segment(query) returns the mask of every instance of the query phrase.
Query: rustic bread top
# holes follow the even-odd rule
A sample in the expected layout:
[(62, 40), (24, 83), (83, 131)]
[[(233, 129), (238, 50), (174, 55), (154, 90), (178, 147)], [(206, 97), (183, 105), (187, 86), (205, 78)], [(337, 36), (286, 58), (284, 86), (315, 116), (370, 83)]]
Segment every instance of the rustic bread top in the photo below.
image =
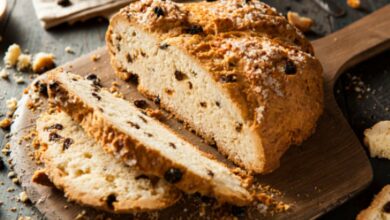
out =
[[(265, 153), (270, 162), (264, 170), (272, 170), (278, 166), (278, 159), (290, 144), (299, 144), (310, 135), (314, 130), (316, 122), (322, 112), (323, 107), (322, 68), (318, 60), (314, 57), (312, 47), (299, 30), (290, 24), (272, 8), (263, 3), (256, 1), (232, 0), (222, 0), (211, 2), (183, 3), (176, 3), (169, 1), (142, 0), (131, 4), (119, 12), (111, 21), (113, 26), (117, 22), (127, 22), (132, 25), (137, 26), (161, 40), (160, 49), (175, 46), (191, 56), (209, 73), (218, 84), (229, 96), (237, 106), (238, 111), (247, 122), (263, 137), (262, 142)], [(119, 40), (107, 38), (115, 42)]]

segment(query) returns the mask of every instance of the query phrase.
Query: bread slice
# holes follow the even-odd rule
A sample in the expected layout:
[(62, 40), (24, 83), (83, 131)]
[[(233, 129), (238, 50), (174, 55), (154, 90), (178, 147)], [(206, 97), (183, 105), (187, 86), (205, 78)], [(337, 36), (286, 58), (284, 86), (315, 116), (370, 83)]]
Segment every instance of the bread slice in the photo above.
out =
[(364, 139), (365, 145), (367, 145), (368, 146), (371, 157), (376, 157), (390, 159), (390, 121), (381, 121), (377, 123), (373, 126), (374, 127), (365, 130), (364, 133), (365, 138)]
[(133, 104), (121, 98), (116, 97), (106, 89), (100, 87), (98, 79), (94, 75), (84, 79), (77, 75), (64, 72), (49, 74), (49, 92), (50, 100), (66, 112), (83, 127), (86, 132), (104, 145), (105, 149), (124, 159), (129, 166), (137, 165), (142, 170), (150, 174), (161, 177), (188, 193), (198, 192), (205, 195), (212, 195), (220, 200), (240, 205), (248, 204), (253, 198), (245, 187), (249, 182), (250, 178), (247, 179), (235, 174), (232, 170), (180, 137), (156, 119), (149, 116)]
[(258, 1), (234, 0), (205, 1), (194, 3), (176, 3), (169, 1), (159, 1), (146, 0), (133, 3), (123, 9), (111, 19), (106, 39), (111, 57), (111, 63), (121, 79), (138, 78), (138, 90), (145, 95), (156, 99), (161, 105), (187, 124), (208, 141), (217, 145), (218, 150), (235, 163), (249, 170), (261, 173), (269, 172), (278, 167), (280, 158), (290, 145), (299, 144), (312, 134), (323, 108), (322, 68), (319, 62), (313, 55), (309, 41), (272, 8)]
[(163, 180), (156, 177), (148, 177), (133, 167), (129, 167), (111, 155), (105, 153), (102, 147), (87, 135), (80, 126), (76, 123), (64, 112), (49, 114), (42, 114), (37, 122), (38, 137), (44, 149), (42, 156), (45, 166), (45, 172), (56, 187), (63, 190), (67, 198), (83, 205), (91, 206), (108, 211), (116, 213), (124, 213), (136, 211), (144, 211), (164, 208), (173, 204), (179, 199), (181, 194), (175, 187)]
[(370, 206), (366, 209), (360, 212), (356, 219), (359, 220), (390, 220), (390, 185), (386, 185), (381, 191), (378, 195), (376, 195), (373, 201)]

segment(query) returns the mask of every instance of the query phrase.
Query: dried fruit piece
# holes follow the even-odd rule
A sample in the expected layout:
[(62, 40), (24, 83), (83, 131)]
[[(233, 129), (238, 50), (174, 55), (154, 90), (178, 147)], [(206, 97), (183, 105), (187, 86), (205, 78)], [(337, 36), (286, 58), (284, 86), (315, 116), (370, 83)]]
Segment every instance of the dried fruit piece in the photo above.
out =
[(164, 179), (168, 182), (173, 184), (179, 182), (181, 179), (183, 174), (180, 169), (175, 168), (171, 168), (167, 170), (164, 175)]

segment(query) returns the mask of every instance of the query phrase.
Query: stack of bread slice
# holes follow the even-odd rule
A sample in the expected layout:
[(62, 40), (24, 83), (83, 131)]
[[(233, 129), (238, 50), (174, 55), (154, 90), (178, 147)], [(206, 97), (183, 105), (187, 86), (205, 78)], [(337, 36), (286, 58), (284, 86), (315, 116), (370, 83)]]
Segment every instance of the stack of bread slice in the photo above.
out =
[(227, 166), (212, 155), (203, 151), (156, 118), (149, 115), (143, 107), (116, 96), (101, 85), (99, 76), (92, 74), (85, 77), (59, 69), (48, 74), (49, 103), (57, 110), (41, 115), (37, 125), (46, 174), (55, 185), (65, 191), (65, 195), (71, 200), (113, 212), (130, 212), (140, 210), (160, 209), (173, 204), (180, 198), (180, 192), (191, 194), (196, 193), (214, 197), (219, 201), (241, 206), (251, 204), (254, 196), (250, 189), (252, 178), (250, 173), (267, 173), (278, 167), (280, 158), (290, 145), (300, 143), (312, 134), (323, 107), (322, 67), (314, 56), (311, 45), (298, 30), (272, 8), (258, 1), (244, 0), (223, 0), (192, 3), (177, 3), (166, 0), (141, 0), (130, 4), (112, 18), (106, 37), (112, 65), (120, 79), (135, 81), (141, 93), (186, 124), (238, 167)]

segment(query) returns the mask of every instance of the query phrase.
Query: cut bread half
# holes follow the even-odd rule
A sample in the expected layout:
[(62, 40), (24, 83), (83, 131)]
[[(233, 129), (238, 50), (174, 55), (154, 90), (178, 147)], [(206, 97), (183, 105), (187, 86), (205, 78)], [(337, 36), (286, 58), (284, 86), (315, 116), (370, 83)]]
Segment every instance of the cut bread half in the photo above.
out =
[(271, 7), (257, 1), (236, 0), (192, 3), (176, 3), (169, 1), (151, 1), (145, 0), (134, 3), (123, 9), (111, 19), (106, 39), (111, 57), (111, 63), (119, 77), (126, 80), (132, 77), (138, 79), (138, 90), (148, 97), (157, 99), (162, 106), (193, 129), (210, 143), (215, 143), (219, 151), (225, 155), (232, 161), (248, 170), (263, 173), (269, 172), (278, 167), (280, 158), (290, 145), (301, 143), (313, 133), (318, 119), (323, 110), (322, 69), (320, 63), (312, 54), (310, 43), (293, 27)]
[(156, 177), (148, 177), (134, 167), (127, 166), (121, 161), (115, 159), (113, 155), (106, 154), (102, 147), (85, 133), (83, 129), (64, 112), (49, 114), (42, 114), (37, 122), (37, 129), (38, 135), (42, 148), (42, 157), (45, 167), (44, 171), (54, 185), (58, 188), (64, 191), (66, 197), (70, 200), (81, 204), (116, 213), (125, 213), (139, 211), (155, 210), (167, 207), (173, 204), (179, 199), (181, 194), (175, 187), (163, 180)]
[(122, 158), (130, 166), (136, 165), (143, 171), (149, 174), (158, 176), (173, 184), (185, 192), (190, 193), (198, 192), (204, 195), (214, 196), (222, 202), (228, 202), (239, 205), (248, 204), (253, 198), (246, 188), (252, 178), (239, 176), (231, 169), (214, 159), (211, 155), (201, 151), (154, 118), (150, 117), (144, 112), (133, 104), (121, 98), (116, 97), (106, 89), (101, 87), (97, 75), (89, 75), (86, 79), (74, 74), (63, 72), (49, 74), (49, 91), (50, 101), (67, 113), (86, 130), (88, 134), (100, 142), (106, 150)]
[(376, 195), (370, 206), (366, 209), (360, 212), (356, 219), (359, 220), (390, 220), (390, 185), (386, 185), (380, 192), (378, 195)]

